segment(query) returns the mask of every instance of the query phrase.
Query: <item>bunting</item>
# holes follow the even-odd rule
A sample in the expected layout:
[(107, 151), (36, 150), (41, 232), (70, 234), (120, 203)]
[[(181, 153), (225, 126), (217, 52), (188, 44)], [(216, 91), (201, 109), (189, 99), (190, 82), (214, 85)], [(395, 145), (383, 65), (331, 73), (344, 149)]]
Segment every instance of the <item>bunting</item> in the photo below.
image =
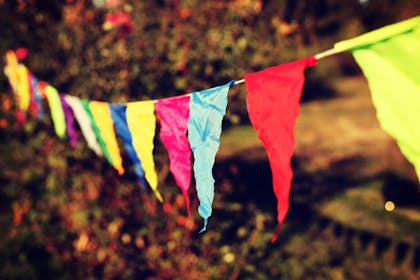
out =
[(408, 20), (376, 30), (353, 39), (336, 43), (333, 49), (308, 58), (246, 74), (243, 80), (186, 95), (166, 99), (132, 102), (125, 104), (112, 104), (105, 102), (82, 100), (74, 96), (60, 95), (54, 87), (38, 80), (17, 58), (13, 51), (7, 51), (5, 72), (17, 99), (18, 108), (16, 116), (19, 123), (24, 120), (28, 111), (41, 118), (43, 114), (42, 101), (46, 98), (56, 134), (62, 139), (67, 135), (71, 145), (76, 147), (77, 141), (74, 124), (76, 119), (89, 147), (99, 156), (104, 155), (109, 163), (121, 174), (125, 171), (116, 135), (121, 138), (128, 155), (134, 166), (134, 172), (142, 186), (149, 185), (158, 200), (164, 201), (158, 189), (158, 181), (153, 157), (154, 141), (156, 126), (156, 113), (160, 122), (160, 139), (167, 150), (170, 160), (170, 170), (185, 198), (187, 210), (190, 216), (190, 200), (188, 193), (191, 181), (191, 149), (194, 157), (193, 169), (199, 203), (198, 213), (205, 220), (201, 232), (205, 231), (211, 214), (214, 195), (214, 180), (212, 170), (220, 143), (223, 118), (226, 110), (229, 86), (245, 82), (247, 93), (246, 99), (250, 120), (267, 152), (273, 176), (273, 187), (277, 202), (277, 218), (278, 226), (272, 240), (273, 243), (288, 211), (291, 180), (293, 175), (290, 163), (294, 148), (294, 129), (299, 110), (299, 103), (305, 78), (304, 72), (307, 67), (314, 66), (320, 58), (347, 50), (352, 52), (368, 81), (379, 122), (385, 131), (395, 138), (402, 152), (415, 167), (420, 181), (420, 132), (417, 122), (420, 118), (420, 78), (418, 74), (420, 66), (420, 16)]
[(17, 89), (18, 94), (20, 99), (19, 106), (22, 111), (27, 111), (29, 107), (30, 103), (29, 83), (28, 76), (28, 71), (24, 65), (20, 63), (17, 67), (17, 74), (19, 81), (19, 85)]
[(191, 151), (186, 134), (187, 134), (188, 125), (190, 96), (184, 95), (184, 96), (158, 100), (155, 106), (155, 110), (160, 120), (160, 137), (162, 142), (167, 150), (170, 161), (170, 170), (177, 184), (181, 190), (184, 196), (189, 217), (190, 215), (190, 199), (188, 194), (188, 190), (190, 186), (191, 178)]
[(67, 135), (69, 139), (70, 145), (75, 148), (78, 144), (76, 133), (74, 126), (74, 115), (72, 110), (68, 103), (67, 103), (65, 98), (64, 95), (59, 96), (63, 111), (65, 119), (66, 125), (66, 129)]
[(315, 65), (317, 61), (314, 56), (294, 62), (280, 65), (263, 70), (259, 72), (244, 75), (246, 89), (248, 94), (246, 99), (250, 121), (258, 133), (258, 137), (262, 142), (267, 152), (273, 178), (273, 187), (277, 200), (277, 217), (278, 227), (273, 237), (272, 242), (276, 240), (277, 233), (288, 211), (289, 205), (289, 197), (292, 177), (291, 158), (293, 154), (294, 146), (294, 130), (295, 124), (299, 111), (299, 104), (304, 83), (304, 71), (307, 67)]
[(19, 86), (19, 80), (17, 72), (18, 62), (18, 60), (14, 51), (10, 50), (6, 53), (5, 59), (6, 61), (6, 65), (4, 69), (4, 72), (8, 78), (10, 85), (14, 92), (17, 98), (17, 102), (20, 108), (22, 108), (21, 101), (18, 90), (17, 90)]
[(10, 84), (16, 94), (18, 106), (21, 111), (27, 111), (29, 107), (30, 102), (29, 83), (28, 76), (28, 72), (26, 68), (23, 64), (19, 64), (15, 52), (9, 50), (6, 55), (6, 61), (5, 74), (8, 76)]
[(128, 127), (126, 115), (127, 104), (109, 104), (110, 108), (111, 114), (114, 124), (115, 129), (118, 136), (123, 140), (125, 149), (128, 155), (134, 166), (134, 172), (142, 186), (144, 187), (147, 185), (144, 179), (144, 172), (142, 167), (141, 162), (134, 148), (131, 133)]
[(190, 103), (190, 115), (188, 121), (188, 137), (194, 156), (194, 174), (196, 183), (197, 195), (200, 202), (198, 209), (199, 214), (205, 221), (200, 233), (205, 231), (208, 223), (208, 219), (211, 215), (212, 211), (212, 204), (214, 196), (214, 179), (212, 174), (212, 170), (217, 152), (220, 144), (220, 138), (222, 127), (222, 121), (225, 114), (228, 99), (227, 98), (229, 88), (236, 82), (232, 81), (227, 84), (202, 91), (192, 93)]
[(62, 106), (59, 95), (56, 89), (50, 85), (46, 85), (44, 88), (44, 92), (50, 109), (54, 127), (56, 133), (59, 138), (64, 139), (66, 134), (66, 127), (65, 118)]
[(122, 159), (119, 148), (115, 133), (113, 122), (111, 117), (111, 113), (108, 104), (109, 103), (97, 101), (89, 101), (89, 108), (93, 118), (98, 128), (98, 130), (103, 142), (103, 149), (106, 156), (110, 164), (117, 170), (119, 175), (121, 175), (124, 173), (124, 169), (122, 165)]
[(95, 152), (97, 156), (103, 156), (103, 153), (100, 144), (98, 143), (96, 135), (92, 127), (91, 119), (88, 114), (84, 108), (80, 99), (74, 96), (66, 95), (64, 97), (67, 103), (71, 108), (78, 123), (82, 133), (87, 143), (89, 148)]
[(103, 154), (109, 163), (113, 166), (113, 164), (111, 156), (106, 146), (100, 130), (92, 113), (89, 104), (90, 102), (86, 100), (81, 100), (82, 107), (89, 118), (91, 126), (95, 134), (96, 140), (100, 147)]
[(154, 114), (154, 101), (140, 101), (138, 102), (131, 102), (127, 104), (126, 114), (128, 126), (131, 133), (134, 148), (137, 154), (140, 159), (145, 173), (145, 177), (157, 199), (162, 202), (163, 198), (157, 188), (158, 180), (154, 164), (153, 155), (155, 130), (156, 128), (156, 118)]
[(39, 108), (40, 102), (39, 98), (36, 97), (37, 93), (36, 91), (37, 83), (34, 82), (35, 78), (34, 80), (33, 74), (29, 71), (27, 71), (29, 92), (30, 96), (30, 100), (29, 109), (33, 116), (37, 116), (37, 114), (39, 118)]
[(334, 47), (337, 51), (351, 50), (354, 57), (367, 79), (379, 122), (382, 128), (396, 140), (401, 151), (404, 155), (415, 167), (419, 181), (420, 179), (420, 129), (419, 125), (420, 113), (420, 16), (388, 26), (365, 34), (356, 38), (336, 43)]
[(42, 101), (43, 97), (39, 87), (38, 79), (32, 75), (32, 82), (33, 86), (32, 86), (35, 92), (35, 96), (37, 104), (38, 119), (43, 119), (44, 115), (43, 107), (42, 105)]

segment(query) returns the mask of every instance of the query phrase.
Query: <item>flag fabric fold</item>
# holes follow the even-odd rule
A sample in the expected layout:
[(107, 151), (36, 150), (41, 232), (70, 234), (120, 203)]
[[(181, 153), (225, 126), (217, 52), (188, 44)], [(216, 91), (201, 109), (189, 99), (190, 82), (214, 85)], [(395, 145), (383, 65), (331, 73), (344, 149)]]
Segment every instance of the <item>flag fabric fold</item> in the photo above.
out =
[(95, 134), (98, 143), (100, 147), (102, 152), (109, 164), (113, 166), (112, 158), (109, 152), (102, 136), (99, 128), (94, 117), (89, 105), (91, 101), (85, 100), (81, 100), (81, 101), (83, 108), (88, 116), (89, 117), (91, 126)]
[[(19, 65), (18, 60), (14, 51), (10, 50), (6, 52), (6, 65), (4, 69), (4, 72), (8, 78), (11, 87), (15, 94), (17, 94), (17, 89), (19, 85), (19, 79), (17, 71), (18, 65)], [(18, 106), (21, 107), (20, 102), (20, 100), (18, 100)]]
[(198, 210), (199, 214), (204, 220), (204, 225), (200, 232), (205, 231), (208, 223), (208, 219), (211, 215), (212, 211), (212, 204), (214, 196), (214, 180), (212, 172), (216, 154), (220, 144), (220, 138), (222, 127), (222, 121), (226, 111), (228, 98), (227, 97), (229, 89), (236, 81), (232, 81), (224, 85), (205, 90), (192, 93), (190, 101), (190, 115), (188, 121), (188, 137), (194, 157), (194, 166), (193, 166), (197, 192), (200, 203)]
[(74, 115), (72, 110), (68, 103), (66, 101), (64, 97), (64, 95), (59, 95), (59, 96), (64, 114), (65, 118), (66, 126), (67, 138), (68, 136), (70, 144), (73, 147), (77, 147), (78, 143), (77, 137), (74, 125)]
[(30, 100), (29, 109), (32, 115), (34, 116), (38, 116), (39, 114), (39, 104), (38, 100), (36, 96), (36, 91), (35, 87), (33, 74), (29, 71), (27, 71), (28, 79), (28, 83), (30, 96)]
[(395, 138), (402, 153), (414, 166), (420, 182), (420, 128), (418, 123), (420, 118), (420, 16), (413, 18), (369, 32), (356, 38), (336, 43), (334, 48), (346, 50), (350, 49), (356, 61), (361, 68), (368, 82), (378, 119), (381, 126), (388, 134)]
[(299, 105), (305, 78), (304, 71), (307, 67), (315, 65), (317, 61), (314, 57), (310, 57), (289, 63), (268, 68), (258, 72), (246, 74), (244, 76), (247, 93), (246, 101), (250, 120), (265, 148), (268, 156), (273, 178), (273, 187), (275, 195), (277, 199), (277, 218), (278, 226), (272, 240), (274, 242), (281, 224), (284, 220), (289, 208), (289, 198), (292, 176), (291, 160), (294, 149), (294, 130), (296, 121), (299, 111)]
[[(418, 30), (420, 23), (420, 15), (400, 22), (383, 27), (361, 35), (351, 39), (341, 41), (334, 44), (334, 51), (340, 52), (350, 50), (352, 51), (359, 48), (366, 48), (374, 44), (385, 42), (394, 37), (397, 37), (405, 33), (409, 33), (412, 35), (417, 36)], [(413, 52), (416, 51), (416, 48), (411, 48)]]
[(44, 90), (46, 97), (50, 110), (51, 115), (53, 122), (54, 128), (56, 133), (59, 138), (63, 139), (65, 138), (66, 130), (66, 125), (65, 118), (60, 98), (58, 93), (56, 89), (50, 85), (46, 85), (44, 89)]
[(96, 134), (92, 127), (91, 118), (86, 111), (81, 101), (78, 97), (66, 95), (64, 97), (67, 103), (71, 108), (76, 119), (78, 123), (82, 133), (88, 145), (88, 147), (94, 151), (96, 155), (102, 157), (103, 155), (102, 148), (98, 142)]
[(18, 70), (20, 66), (15, 52), (9, 49), (6, 54), (6, 65), (4, 68), (4, 72), (8, 78), (9, 83), (16, 97), (18, 107), (15, 114), (17, 123), (17, 127), (21, 127), (26, 119), (25, 98), (20, 96), (21, 90), (20, 91), (21, 85), (21, 78)]
[(22, 111), (27, 112), (29, 108), (30, 104), (30, 97), (29, 84), (28, 71), (26, 67), (22, 64), (18, 64), (17, 69), (18, 83), (17, 92), (19, 99), (19, 107)]
[(127, 104), (126, 114), (128, 126), (132, 137), (134, 148), (142, 164), (143, 169), (145, 173), (145, 177), (150, 187), (157, 198), (160, 202), (164, 202), (162, 196), (157, 188), (158, 180), (155, 168), (153, 156), (154, 140), (156, 125), (156, 118), (154, 112), (154, 101), (139, 101), (137, 102), (131, 102)]
[(190, 186), (191, 178), (191, 149), (187, 137), (190, 97), (185, 95), (183, 96), (158, 100), (155, 105), (155, 109), (160, 121), (160, 138), (162, 142), (167, 150), (170, 161), (170, 170), (173, 175), (176, 182), (183, 194), (185, 199), (188, 215), (190, 217), (190, 199), (188, 194), (188, 190)]
[(17, 101), (19, 110), (26, 112), (30, 105), (30, 95), (28, 71), (24, 65), (19, 63), (15, 52), (10, 50), (6, 54), (6, 65), (4, 71), (9, 80), (11, 86), (13, 90), (17, 97)]
[[(117, 170), (119, 175), (121, 175), (124, 173), (124, 169), (122, 165), (122, 159), (116, 136), (109, 106), (107, 102), (94, 101), (90, 101), (89, 106), (91, 113), (99, 130), (101, 136), (109, 158), (107, 158), (110, 164)], [(104, 152), (105, 156), (107, 154)]]
[(128, 155), (134, 166), (134, 172), (143, 187), (147, 185), (144, 179), (144, 173), (141, 162), (134, 148), (133, 144), (133, 140), (127, 124), (126, 112), (127, 106), (126, 104), (109, 104), (110, 108), (111, 114), (114, 124), (115, 130), (117, 134), (123, 141), (125, 149)]
[(37, 105), (37, 115), (38, 119), (42, 119), (44, 116), (43, 108), (42, 105), (42, 101), (43, 97), (38, 84), (38, 79), (34, 76), (32, 74), (32, 87), (35, 93), (35, 98)]

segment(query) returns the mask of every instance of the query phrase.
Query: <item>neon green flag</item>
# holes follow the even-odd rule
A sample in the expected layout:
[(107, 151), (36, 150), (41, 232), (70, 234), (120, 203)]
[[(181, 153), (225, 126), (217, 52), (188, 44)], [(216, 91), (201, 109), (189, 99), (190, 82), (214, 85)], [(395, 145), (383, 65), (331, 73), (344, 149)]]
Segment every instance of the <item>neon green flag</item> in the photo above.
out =
[(368, 81), (374, 105), (376, 109), (379, 122), (384, 130), (397, 140), (398, 145), (405, 157), (414, 165), (419, 181), (420, 179), (420, 54), (420, 16), (408, 20), (393, 24), (352, 39), (336, 43), (334, 49), (338, 51), (351, 50)]
[(51, 113), (51, 115), (53, 122), (55, 131), (59, 138), (64, 139), (66, 135), (66, 127), (65, 118), (61, 103), (58, 92), (55, 88), (49, 85), (48, 84), (45, 88), (45, 92)]

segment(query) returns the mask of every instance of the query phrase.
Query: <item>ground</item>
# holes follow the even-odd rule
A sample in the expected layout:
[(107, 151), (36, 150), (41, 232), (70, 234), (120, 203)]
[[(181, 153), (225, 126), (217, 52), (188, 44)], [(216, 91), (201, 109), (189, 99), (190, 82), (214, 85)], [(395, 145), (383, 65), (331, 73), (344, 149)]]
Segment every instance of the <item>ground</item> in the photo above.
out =
[[(281, 251), (290, 253), (290, 259), (298, 259), (312, 267), (316, 262), (310, 254), (296, 253), (302, 250), (316, 250), (310, 253), (332, 259), (314, 269), (316, 277), (326, 276), (320, 271), (328, 265), (328, 277), (335, 279), (364, 279), (373, 277), (377, 279), (417, 279), (420, 275), (420, 249), (418, 239), (420, 232), (420, 188), (413, 168), (401, 154), (394, 140), (382, 130), (376, 118), (367, 83), (362, 75), (336, 79), (331, 86), (337, 94), (332, 98), (307, 102), (302, 104), (295, 131), (296, 147), (292, 165), (294, 172), (290, 211), (279, 237)], [(215, 173), (221, 182), (219, 187), (223, 193), (215, 198), (216, 219), (220, 222), (227, 218), (228, 210), (219, 209), (218, 199), (232, 202), (241, 209), (236, 203), (247, 203), (263, 209), (261, 213), (273, 213), (272, 220), (268, 223), (274, 230), (275, 203), (271, 189), (271, 175), (265, 152), (252, 127), (248, 126), (237, 126), (223, 132), (220, 151), (216, 160)], [(302, 270), (302, 275), (293, 267), (295, 274), (288, 275), (293, 280), (308, 275), (308, 268)], [(392, 201), (396, 207), (393, 211), (384, 210), (386, 201)], [(270, 236), (262, 230), (259, 237), (268, 243)], [(288, 264), (295, 268), (299, 265)], [(254, 236), (252, 242), (259, 239)]]

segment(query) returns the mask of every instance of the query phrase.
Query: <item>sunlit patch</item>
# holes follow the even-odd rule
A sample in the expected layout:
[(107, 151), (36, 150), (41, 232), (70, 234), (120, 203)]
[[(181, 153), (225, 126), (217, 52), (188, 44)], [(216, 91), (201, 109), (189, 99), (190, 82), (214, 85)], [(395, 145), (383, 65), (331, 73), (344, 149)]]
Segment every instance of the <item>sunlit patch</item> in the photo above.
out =
[(395, 209), (395, 205), (394, 202), (390, 201), (386, 201), (384, 207), (386, 211), (390, 212), (394, 210)]

